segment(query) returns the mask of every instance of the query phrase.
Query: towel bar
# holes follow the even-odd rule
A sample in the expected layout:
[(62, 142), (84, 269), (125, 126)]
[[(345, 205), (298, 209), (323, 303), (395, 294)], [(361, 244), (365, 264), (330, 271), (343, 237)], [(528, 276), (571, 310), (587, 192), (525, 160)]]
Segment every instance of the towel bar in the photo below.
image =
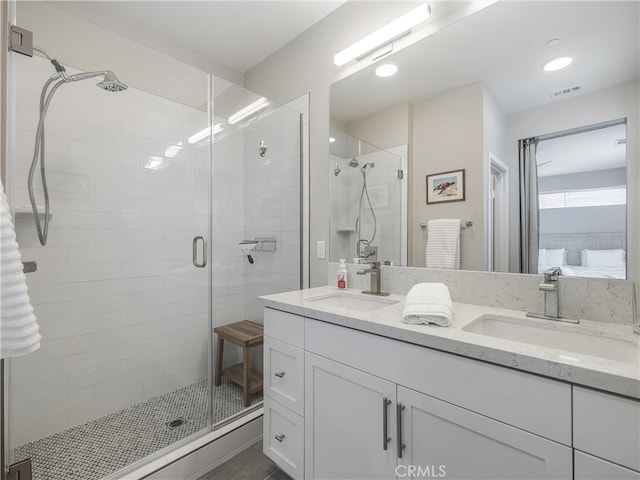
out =
[[(473, 221), (471, 220), (467, 220), (465, 223), (461, 224), (461, 229), (469, 228), (473, 226)], [(427, 223), (423, 223), (425, 222), (419, 224), (420, 228), (425, 229), (427, 228)]]

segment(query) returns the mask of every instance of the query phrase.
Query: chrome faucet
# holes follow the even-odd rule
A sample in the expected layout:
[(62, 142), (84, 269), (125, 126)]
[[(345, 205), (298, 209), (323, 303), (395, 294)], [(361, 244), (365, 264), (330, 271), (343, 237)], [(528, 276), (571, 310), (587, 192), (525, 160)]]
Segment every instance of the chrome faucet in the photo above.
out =
[(528, 312), (526, 315), (529, 317), (540, 318), (552, 320), (569, 322), (574, 323), (578, 323), (578, 320), (561, 318), (559, 315), (558, 302), (559, 304), (558, 285), (558, 278), (562, 275), (562, 271), (560, 267), (552, 267), (544, 272), (544, 281), (538, 284), (539, 290), (543, 291), (545, 300), (544, 313), (542, 314)]
[(379, 262), (370, 262), (370, 267), (365, 269), (358, 270), (356, 273), (360, 275), (370, 274), (370, 290), (366, 290), (361, 293), (381, 296), (388, 296), (390, 293), (385, 293), (380, 291), (380, 275), (381, 271)]

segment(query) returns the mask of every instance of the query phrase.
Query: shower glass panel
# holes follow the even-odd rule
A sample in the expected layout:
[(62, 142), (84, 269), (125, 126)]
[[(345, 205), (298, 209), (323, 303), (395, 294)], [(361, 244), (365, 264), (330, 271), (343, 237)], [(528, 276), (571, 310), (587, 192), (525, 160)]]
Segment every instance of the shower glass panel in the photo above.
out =
[[(108, 64), (130, 88), (114, 94), (96, 87), (100, 78), (61, 85), (50, 104), (45, 125), (44, 146), (51, 211), (47, 245), (40, 245), (27, 190), (27, 177), (34, 150), (40, 92), (45, 81), (55, 72), (51, 63), (39, 55), (32, 58), (11, 53), (12, 103), (11, 137), (13, 141), (8, 168), (8, 189), (23, 261), (37, 261), (37, 272), (27, 274), (29, 292), (42, 333), (41, 349), (30, 355), (9, 359), (9, 462), (32, 458), (34, 480), (100, 479), (210, 430), (210, 267), (196, 268), (192, 254), (193, 237), (210, 238), (211, 142), (189, 142), (190, 137), (210, 127), (210, 76), (177, 62), (171, 73), (184, 72), (179, 88), (167, 88), (142, 67), (128, 72)], [(203, 264), (208, 244), (200, 239), (196, 244), (197, 263)], [(38, 204), (44, 202), (38, 167), (34, 192)], [(60, 58), (70, 76), (80, 72)]]
[(402, 181), (397, 172), (402, 168), (401, 157), (342, 132), (332, 129), (332, 141), (330, 145), (329, 179), (330, 189), (330, 243), (329, 259), (334, 262), (344, 258), (349, 264), (359, 257), (361, 262), (377, 261), (400, 265), (402, 260)]
[[(229, 124), (229, 118), (262, 97), (217, 78), (214, 83), (215, 99), (213, 162), (213, 258), (212, 267), (213, 289), (213, 328), (244, 320), (263, 324), (263, 312), (258, 296), (301, 288), (301, 156), (300, 152), (301, 124), (300, 113), (284, 106), (278, 107), (268, 105), (237, 123)], [(214, 424), (244, 410), (241, 388), (223, 377), (221, 387), (227, 386), (234, 396), (227, 392), (227, 401), (219, 401), (218, 387), (213, 388), (212, 416)], [(242, 349), (225, 343), (223, 368), (242, 362)], [(253, 368), (262, 372), (262, 347), (252, 349)], [(261, 392), (252, 396), (250, 409), (254, 407), (263, 399)]]

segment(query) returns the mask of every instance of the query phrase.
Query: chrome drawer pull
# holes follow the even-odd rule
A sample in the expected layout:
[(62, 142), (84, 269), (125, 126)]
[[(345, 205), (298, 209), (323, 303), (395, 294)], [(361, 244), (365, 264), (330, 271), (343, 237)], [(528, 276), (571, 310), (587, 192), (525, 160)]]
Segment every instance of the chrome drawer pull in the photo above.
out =
[(276, 434), (274, 438), (278, 441), (282, 443), (285, 437), (285, 435), (284, 434)]
[(386, 396), (383, 399), (383, 450), (387, 451), (388, 444), (391, 440), (391, 437), (388, 436), (388, 407), (392, 402)]
[(284, 377), (285, 373), (286, 372), (283, 371), (279, 372), (275, 372), (274, 374), (275, 376), (280, 378)]
[(397, 454), (398, 458), (403, 459), (403, 451), (406, 447), (406, 444), (403, 443), (402, 418), (402, 413), (405, 409), (405, 406), (398, 402), (397, 407)]

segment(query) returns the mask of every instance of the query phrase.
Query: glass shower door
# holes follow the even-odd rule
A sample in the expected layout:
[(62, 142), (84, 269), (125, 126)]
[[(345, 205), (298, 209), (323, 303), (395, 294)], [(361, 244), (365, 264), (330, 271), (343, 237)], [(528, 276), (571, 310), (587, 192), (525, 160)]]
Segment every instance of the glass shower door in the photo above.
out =
[[(29, 292), (42, 333), (41, 349), (32, 354), (11, 359), (8, 366), (10, 462), (31, 458), (35, 480), (100, 479), (210, 429), (210, 268), (205, 259), (210, 256), (211, 190), (211, 136), (209, 102), (209, 75), (176, 62), (175, 71), (184, 73), (179, 90), (164, 89), (153, 77), (137, 74), (127, 90), (113, 94), (96, 87), (100, 77), (62, 85), (53, 97), (46, 117), (44, 150), (51, 211), (47, 245), (40, 245), (27, 191), (27, 176), (33, 157), (41, 89), (54, 70), (45, 58), (11, 54), (14, 113), (9, 132), (13, 142), (8, 169), (9, 198), (23, 261), (37, 261), (37, 272), (27, 274)], [(39, 166), (36, 170), (34, 194), (42, 212), (44, 197)], [(118, 72), (121, 81), (128, 83), (127, 70)], [(69, 75), (81, 73), (65, 63)], [(25, 8), (51, 8), (26, 4)]]

